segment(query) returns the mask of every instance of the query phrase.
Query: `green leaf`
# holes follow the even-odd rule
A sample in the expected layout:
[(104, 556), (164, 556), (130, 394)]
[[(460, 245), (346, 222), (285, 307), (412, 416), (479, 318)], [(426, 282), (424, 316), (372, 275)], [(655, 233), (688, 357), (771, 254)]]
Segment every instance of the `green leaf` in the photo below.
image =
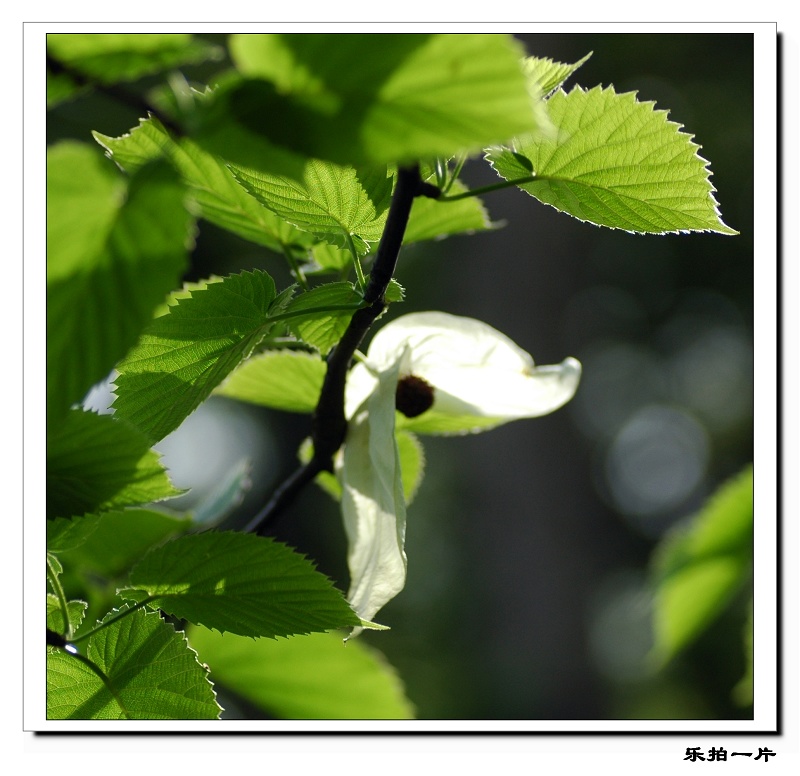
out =
[(407, 505), (411, 504), (423, 478), (425, 465), (424, 449), (416, 436), (406, 430), (395, 429), (395, 438), (397, 442), (404, 496)]
[(203, 628), (192, 627), (189, 632), (190, 643), (198, 651), (201, 660), (209, 665), (216, 681), (258, 707), (275, 719), (412, 719), (414, 714), (397, 674), (381, 655), (361, 641), (350, 641), (345, 645), (340, 634), (315, 634), (283, 640), (251, 639), (227, 634), (223, 636)]
[(48, 149), (47, 184), (47, 408), (48, 426), (58, 421), (72, 404), (81, 400), (92, 385), (107, 376), (116, 361), (131, 347), (160, 301), (176, 286), (185, 267), (191, 220), (184, 206), (184, 193), (173, 172), (164, 166), (148, 166), (130, 180), (130, 184), (90, 146), (66, 141)]
[(46, 72), (46, 102), (48, 110), (67, 100), (77, 97), (83, 90), (89, 87), (82, 87), (76, 80), (65, 73), (55, 73), (48, 62)]
[(57, 557), (52, 553), (48, 551), (46, 555), (48, 571), (55, 577), (58, 578), (63, 572), (63, 567)]
[(319, 398), (326, 370), (325, 362), (316, 354), (287, 350), (272, 350), (253, 356), (234, 371), (214, 393), (235, 399), (290, 412), (312, 413)]
[(100, 515), (86, 515), (81, 517), (67, 518), (55, 518), (47, 521), (46, 540), (47, 550), (52, 553), (60, 553), (81, 546), (96, 529), (100, 519)]
[(159, 440), (175, 429), (252, 351), (272, 326), (267, 316), (275, 294), (274, 282), (266, 272), (256, 270), (227, 277), (178, 300), (168, 313), (154, 320), (118, 367), (114, 408), (118, 415), (136, 425), (153, 441)]
[(90, 637), (87, 648), (87, 659), (96, 666), (96, 671), (75, 656), (59, 650), (47, 650), (47, 715), (49, 719), (218, 719), (220, 710), (207, 675), (207, 669), (198, 662), (196, 653), (189, 646), (183, 633), (178, 633), (156, 613), (137, 610), (112, 622), (119, 612), (111, 612), (103, 621), (111, 623)]
[(368, 254), (371, 245), (380, 240), (390, 204), (393, 179), (385, 169), (344, 167), (333, 163), (312, 159), (305, 162), (301, 175), (296, 178), (271, 174), (239, 166), (232, 166), (234, 177), (252, 196), (287, 222), (339, 248), (349, 248), (351, 241), (359, 255)]
[[(494, 227), (482, 202), (476, 197), (469, 197), (451, 202), (439, 201), (425, 197), (417, 197), (413, 203), (408, 225), (403, 242), (406, 244), (445, 237), (451, 235), (463, 233), (470, 234), (479, 231), (485, 231)], [(455, 180), (447, 195), (452, 196), (468, 190), (461, 182)]]
[(128, 33), (56, 34), (47, 34), (47, 53), (66, 66), (105, 84), (135, 80), (143, 76), (186, 64), (191, 64), (210, 59), (220, 59), (223, 53), (220, 48), (198, 40), (189, 34), (132, 34)]
[(68, 567), (79, 568), (82, 572), (113, 579), (122, 575), (149, 549), (186, 530), (193, 523), (189, 518), (170, 515), (153, 509), (128, 509), (108, 512), (94, 518), (96, 529), (78, 546), (58, 553), (60, 560)]
[[(75, 657), (63, 651), (48, 648), (46, 663), (47, 699), (46, 705), (47, 718), (53, 720), (76, 718), (81, 719), (92, 718), (97, 708), (113, 703), (113, 698), (104, 687), (102, 681), (93, 670)], [(105, 690), (111, 702), (105, 698), (92, 704), (84, 711), (83, 706), (86, 701), (91, 702), (93, 695), (102, 696)]]
[(96, 131), (92, 131), (92, 135), (97, 143), (105, 150), (107, 157), (115, 162), (123, 171), (132, 174), (148, 163), (163, 157), (168, 153), (168, 149), (173, 150), (178, 146), (158, 119), (152, 117), (145, 119), (140, 119), (139, 125), (123, 135), (116, 137), (108, 136)]
[[(230, 39), (231, 56), (245, 80), (220, 85), (214, 96), (216, 106), (202, 130), (223, 158), (245, 164), (243, 154), (254, 160), (276, 146), (291, 149), (303, 155), (349, 164), (369, 163), (388, 164), (472, 151), (537, 129), (534, 107), (519, 64), (524, 51), (509, 35), (369, 34), (237, 35)], [(237, 127), (236, 144), (225, 142), (232, 123)], [(281, 121), (264, 120), (278, 114)]]
[(353, 258), (351, 252), (346, 249), (341, 249), (329, 243), (323, 242), (319, 242), (312, 246), (311, 251), (311, 260), (313, 263), (310, 269), (306, 267), (306, 275), (309, 271), (342, 273), (340, 271), (349, 269), (353, 263)]
[[(63, 613), (57, 596), (48, 592), (47, 597), (47, 628), (62, 635), (66, 635), (69, 629), (65, 627)], [(75, 600), (67, 601), (67, 614), (72, 632), (77, 631), (84, 617), (88, 605), (85, 601)]]
[(145, 119), (128, 134), (114, 138), (93, 131), (94, 139), (107, 150), (107, 155), (128, 172), (133, 172), (149, 161), (163, 156), (171, 162), (180, 175), (201, 217), (208, 221), (241, 237), (280, 253), (291, 246), (307, 246), (312, 240), (311, 236), (293, 227), (262, 204), (238, 183), (225, 163), (202, 149), (189, 139), (174, 140), (156, 118)]
[(654, 643), (652, 659), (663, 665), (696, 639), (712, 623), (750, 576), (752, 567), (753, 537), (753, 491), (752, 468), (748, 468), (719, 489), (687, 526), (675, 530), (664, 539), (653, 559), (653, 571), (656, 588), (654, 603)]
[(459, 436), (470, 433), (475, 433), (493, 428), (497, 425), (497, 418), (466, 414), (458, 415), (438, 410), (435, 406), (416, 417), (409, 418), (399, 412), (397, 416), (397, 424), (398, 428), (420, 434), (424, 434), (448, 436)]
[(548, 101), (549, 115), (557, 130), (556, 135), (518, 138), (511, 148), (492, 148), (486, 156), (500, 175), (510, 181), (535, 174), (535, 180), (519, 183), (521, 188), (542, 202), (583, 221), (634, 232), (663, 234), (696, 231), (711, 231), (726, 234), (738, 234), (722, 222), (709, 178), (708, 163), (697, 154), (699, 146), (673, 122), (667, 121), (667, 111), (655, 110), (652, 102), (637, 103), (635, 93), (617, 94), (613, 88), (596, 87), (588, 92), (576, 87), (568, 94), (558, 90)]
[(402, 302), (405, 298), (405, 289), (398, 281), (392, 278), (387, 286), (384, 296), (385, 301), (389, 303), (395, 303)]
[(191, 298), (193, 293), (197, 291), (206, 289), (210, 284), (222, 282), (224, 278), (216, 275), (212, 275), (197, 281), (185, 281), (180, 288), (174, 290), (168, 295), (161, 305), (156, 308), (153, 315), (154, 318), (160, 317), (169, 313), (171, 307), (175, 306), (180, 300)]
[(752, 554), (753, 513), (753, 479), (752, 466), (748, 466), (740, 473), (721, 486), (708, 500), (700, 512), (693, 517), (689, 527), (676, 529), (664, 543), (655, 558), (655, 569), (659, 579), (663, 579), (702, 559), (721, 555)]
[(548, 58), (528, 57), (523, 61), (523, 70), (530, 84), (542, 95), (548, 95), (563, 84), (575, 71), (591, 57), (590, 53), (574, 64), (564, 64)]
[(319, 286), (294, 298), (285, 308), (286, 322), (291, 331), (303, 341), (325, 354), (341, 339), (354, 313), (362, 299), (361, 293), (348, 282), (338, 282)]
[(325, 576), (316, 571), (309, 561), (291, 549), (270, 539), (248, 534), (209, 531), (201, 534), (184, 536), (149, 552), (131, 572), (129, 586), (119, 592), (123, 598), (147, 603), (193, 623), (246, 636), (288, 636), (358, 625), (359, 621), (342, 596)]
[(139, 505), (180, 495), (181, 491), (172, 486), (158, 454), (150, 449), (149, 440), (136, 429), (108, 415), (98, 415), (88, 411), (72, 410), (59, 428), (47, 437), (47, 518), (70, 517), (128, 506)]

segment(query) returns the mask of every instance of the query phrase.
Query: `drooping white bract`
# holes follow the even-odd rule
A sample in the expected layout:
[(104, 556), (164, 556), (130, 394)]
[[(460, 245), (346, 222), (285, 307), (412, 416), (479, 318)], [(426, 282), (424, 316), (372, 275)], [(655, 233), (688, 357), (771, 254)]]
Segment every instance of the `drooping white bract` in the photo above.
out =
[[(436, 312), (425, 312), (402, 316), (378, 331), (368, 348), (366, 362), (355, 365), (347, 380), (346, 409), (349, 425), (339, 474), (342, 485), (342, 511), (349, 545), (348, 560), (352, 580), (348, 600), (361, 618), (368, 621), (404, 587), (406, 574), (404, 544), (406, 512), (395, 434), (395, 424), (419, 433), (458, 434), (482, 431), (516, 419), (534, 417), (553, 412), (572, 398), (580, 381), (581, 365), (571, 357), (558, 365), (535, 367), (532, 357), (499, 331), (477, 320)], [(410, 419), (398, 414), (395, 407), (398, 383), (411, 376), (422, 379), (433, 391), (433, 406)]]

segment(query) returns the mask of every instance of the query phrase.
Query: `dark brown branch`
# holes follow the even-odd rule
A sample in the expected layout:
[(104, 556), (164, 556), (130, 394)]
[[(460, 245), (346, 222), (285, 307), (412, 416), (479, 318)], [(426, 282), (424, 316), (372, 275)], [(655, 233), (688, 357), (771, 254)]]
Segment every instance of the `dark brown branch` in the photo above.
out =
[(414, 199), (418, 195), (428, 195), (420, 176), (419, 166), (400, 168), (387, 219), (364, 294), (367, 305), (355, 312), (343, 336), (328, 357), (326, 374), (317, 406), (313, 414), (311, 435), (314, 451), (312, 459), (293, 473), (278, 489), (270, 500), (245, 528), (247, 532), (263, 534), (275, 518), (319, 472), (333, 470), (333, 458), (345, 440), (347, 425), (344, 408), (346, 378), (354, 355), (369, 329), (385, 308), (385, 292), (393, 276)]
[(263, 533), (265, 527), (269, 521), (279, 514), (314, 477), (322, 470), (318, 462), (313, 459), (306, 464), (295, 470), (275, 491), (267, 503), (251, 521), (244, 527), (243, 531), (248, 533), (255, 532)]

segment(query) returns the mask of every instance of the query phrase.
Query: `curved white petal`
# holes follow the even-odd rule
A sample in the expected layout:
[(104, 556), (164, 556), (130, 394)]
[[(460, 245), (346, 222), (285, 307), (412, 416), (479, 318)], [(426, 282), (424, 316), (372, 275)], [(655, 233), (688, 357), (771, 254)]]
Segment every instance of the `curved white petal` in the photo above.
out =
[(380, 374), (397, 368), (399, 376), (410, 374), (412, 355), (409, 346), (400, 343), (396, 350), (393, 350), (391, 359), (383, 360), (379, 363), (374, 363), (368, 360), (367, 364), (359, 362), (351, 370), (347, 378), (345, 394), (345, 415), (348, 419), (353, 417), (358, 409), (378, 387)]
[(435, 387), (435, 397), (432, 409), (416, 418), (404, 419), (401, 426), (418, 433), (451, 434), (485, 431), (512, 420), (542, 416), (557, 410), (572, 398), (580, 381), (581, 365), (576, 359), (569, 358), (560, 364), (535, 367), (527, 374), (480, 371), (470, 375), (466, 369), (459, 370), (459, 380), (453, 380), (451, 375), (431, 375), (431, 382)]
[(395, 422), (395, 395), (400, 365), (399, 359), (394, 367), (382, 373), (377, 381), (377, 386), (355, 413), (349, 424), (340, 475), (342, 482), (342, 513), (348, 541), (348, 562), (351, 578), (348, 600), (362, 620), (371, 620), (380, 608), (403, 589), (406, 576), (406, 559), (404, 548), (406, 511), (398, 452), (394, 434)]
[[(406, 351), (408, 355), (400, 375), (411, 373), (426, 380), (434, 387), (434, 403), (432, 409), (416, 418), (403, 421), (404, 427), (423, 433), (460, 433), (484, 430), (514, 419), (540, 416), (554, 411), (571, 399), (577, 389), (581, 372), (580, 363), (571, 357), (558, 365), (535, 367), (532, 357), (502, 333), (481, 321), (437, 312), (424, 312), (402, 316), (381, 329), (370, 344), (367, 355), (371, 367), (377, 371), (391, 367)], [(363, 364), (353, 371), (353, 396), (367, 394), (376, 379)]]
[(533, 366), (532, 358), (508, 337), (492, 327), (475, 319), (438, 312), (421, 312), (402, 316), (389, 323), (376, 334), (367, 351), (368, 361), (378, 370), (386, 369), (398, 359), (406, 347), (410, 350), (410, 369), (416, 374), (427, 379), (426, 370), (437, 367), (459, 367), (463, 366), (482, 367), (524, 368)]
[(479, 416), (512, 419), (544, 415), (554, 411), (573, 397), (579, 381), (581, 368), (576, 359), (568, 358), (562, 364), (529, 368), (523, 372), (515, 369), (462, 367), (458, 369), (435, 368), (428, 370), (426, 379), (434, 386), (439, 396), (439, 410), (455, 414), (468, 412)]
[(377, 375), (372, 372), (362, 363), (356, 363), (348, 375), (345, 390), (345, 415), (348, 419), (353, 418), (356, 412), (378, 386), (379, 381)]

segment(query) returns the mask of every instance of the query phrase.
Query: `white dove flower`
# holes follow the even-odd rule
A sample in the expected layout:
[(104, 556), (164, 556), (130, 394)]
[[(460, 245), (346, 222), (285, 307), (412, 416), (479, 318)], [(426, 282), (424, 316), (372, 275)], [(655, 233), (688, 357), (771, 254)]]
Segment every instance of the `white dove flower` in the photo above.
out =
[(402, 316), (381, 329), (372, 340), (364, 360), (353, 367), (347, 381), (346, 412), (349, 423), (343, 455), (337, 472), (342, 486), (342, 512), (349, 545), (348, 555), (351, 583), (348, 599), (360, 618), (370, 622), (378, 610), (402, 590), (406, 577), (406, 558), (404, 550), (406, 510), (395, 432), (395, 423), (413, 432), (439, 434), (461, 434), (487, 430), (512, 420), (540, 416), (553, 412), (572, 398), (580, 381), (581, 365), (571, 357), (556, 365), (535, 367), (532, 357), (499, 331), (480, 321), (438, 312), (424, 312)]

